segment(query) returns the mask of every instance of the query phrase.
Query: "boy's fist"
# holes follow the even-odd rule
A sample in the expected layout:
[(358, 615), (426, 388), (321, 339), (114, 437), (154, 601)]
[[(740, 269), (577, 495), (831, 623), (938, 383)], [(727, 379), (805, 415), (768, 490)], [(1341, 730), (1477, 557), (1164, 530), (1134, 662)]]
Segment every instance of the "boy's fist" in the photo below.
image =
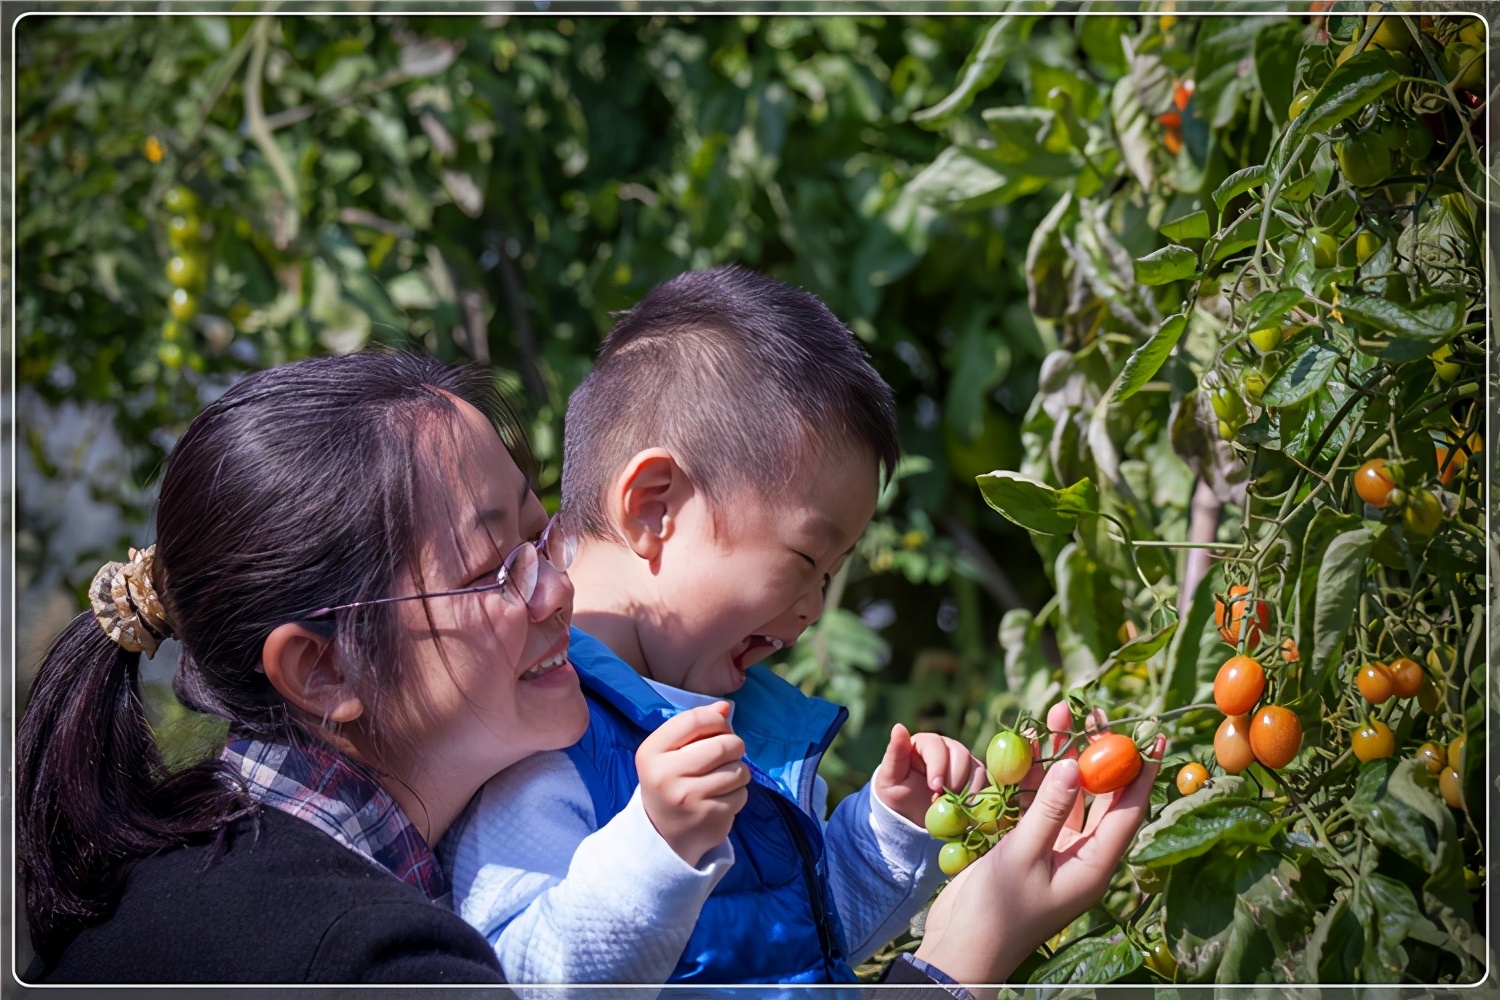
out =
[(979, 791), (989, 782), (983, 764), (958, 741), (932, 733), (912, 734), (900, 723), (893, 726), (887, 751), (872, 779), (872, 791), (885, 805), (918, 826), (924, 826), (925, 815), (932, 801), (945, 789)]
[(744, 742), (734, 734), (728, 723), (729, 705), (725, 701), (679, 713), (644, 739), (635, 756), (646, 814), (660, 835), (684, 861), (696, 868), (705, 853), (726, 839), (734, 819), (748, 798), (749, 768), (741, 759), (745, 751)]

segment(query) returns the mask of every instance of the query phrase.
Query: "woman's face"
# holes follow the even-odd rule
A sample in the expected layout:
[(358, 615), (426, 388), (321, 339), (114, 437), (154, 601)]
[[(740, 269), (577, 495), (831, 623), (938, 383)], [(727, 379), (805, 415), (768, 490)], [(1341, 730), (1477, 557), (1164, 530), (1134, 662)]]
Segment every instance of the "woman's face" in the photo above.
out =
[[(574, 589), (566, 576), (542, 559), (533, 596), (523, 604), (512, 587), (401, 603), (404, 681), (392, 707), (418, 767), (431, 774), (437, 769), (456, 780), (483, 779), (530, 754), (572, 745), (587, 727), (588, 713), (576, 673), (566, 658)], [(399, 576), (394, 594), (430, 593), (493, 582), (503, 561), (518, 545), (538, 538), (549, 520), (543, 508), (487, 418), (467, 402), (455, 401), (459, 414), (456, 420), (434, 421), (423, 444), (435, 473), (419, 493), (418, 517), (427, 524), (415, 565)]]

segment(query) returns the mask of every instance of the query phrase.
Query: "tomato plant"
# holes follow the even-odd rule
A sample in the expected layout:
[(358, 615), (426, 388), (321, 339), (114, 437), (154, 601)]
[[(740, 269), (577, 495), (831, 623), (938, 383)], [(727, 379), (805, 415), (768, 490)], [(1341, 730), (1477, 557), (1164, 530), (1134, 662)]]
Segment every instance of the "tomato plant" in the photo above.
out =
[[(1041, 54), (1027, 53), (1028, 32), (1044, 30), (1017, 14), (997, 20), (956, 91), (926, 122), (953, 142), (906, 190), (978, 227), (1036, 191), (1052, 205), (1024, 255), (1031, 315), (1055, 344), (1022, 427), (1023, 461), (977, 478), (992, 509), (1029, 531), (1057, 592), (1041, 612), (1012, 612), (1001, 631), (1008, 699), (1032, 707), (1051, 690), (1166, 733), (1182, 796), (1160, 795), (1101, 914), (1083, 918), (1023, 969), (1034, 983), (1125, 982), (1477, 982), (1486, 956), (1474, 886), (1487, 861), (1482, 816), (1472, 811), (1486, 780), (1459, 740), (1484, 729), (1485, 567), (1494, 554), (1485, 532), (1485, 315), (1483, 31), (1471, 16), (1326, 12), (1233, 24), (1184, 16), (1079, 18), (1077, 44), (1049, 31)], [(985, 107), (986, 88), (1008, 58), (1021, 62), (1027, 107)], [(1059, 662), (1047, 665), (1031, 651), (1043, 637), (1056, 641)], [(1169, 976), (1151, 955), (1160, 940), (1177, 965)], [(1139, 634), (1106, 634), (1122, 609)]]

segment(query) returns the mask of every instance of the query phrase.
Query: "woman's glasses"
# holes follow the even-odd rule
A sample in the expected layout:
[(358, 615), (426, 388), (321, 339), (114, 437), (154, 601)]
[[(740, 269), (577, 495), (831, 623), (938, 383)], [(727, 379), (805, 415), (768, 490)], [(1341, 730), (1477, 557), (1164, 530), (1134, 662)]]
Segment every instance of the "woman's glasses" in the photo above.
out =
[(567, 571), (577, 551), (577, 540), (559, 527), (556, 518), (549, 521), (539, 538), (534, 541), (523, 541), (506, 556), (499, 569), (494, 582), (441, 591), (381, 598), (322, 608), (303, 618), (310, 622), (338, 611), (397, 602), (486, 592), (498, 590), (528, 606), (535, 595), (539, 580), (541, 563), (543, 559), (561, 574)]

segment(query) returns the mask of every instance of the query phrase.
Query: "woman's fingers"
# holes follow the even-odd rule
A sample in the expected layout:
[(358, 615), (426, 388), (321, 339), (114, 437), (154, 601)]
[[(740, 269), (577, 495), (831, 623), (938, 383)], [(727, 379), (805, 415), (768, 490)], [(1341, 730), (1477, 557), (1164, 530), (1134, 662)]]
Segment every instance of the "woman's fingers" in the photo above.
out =
[(1012, 850), (1016, 852), (1017, 864), (1023, 867), (1049, 855), (1071, 816), (1079, 794), (1079, 776), (1077, 763), (1068, 758), (1053, 764), (1048, 770), (1030, 806), (1012, 831), (1007, 836), (1007, 842), (1013, 842)]
[(1165, 749), (1166, 737), (1158, 734), (1140, 774), (1129, 785), (1105, 798), (1096, 799), (1090, 811), (1088, 829), (1078, 847), (1077, 856), (1093, 867), (1106, 867), (1112, 872), (1132, 840), (1148, 810), (1150, 793), (1160, 768), (1160, 761)]

